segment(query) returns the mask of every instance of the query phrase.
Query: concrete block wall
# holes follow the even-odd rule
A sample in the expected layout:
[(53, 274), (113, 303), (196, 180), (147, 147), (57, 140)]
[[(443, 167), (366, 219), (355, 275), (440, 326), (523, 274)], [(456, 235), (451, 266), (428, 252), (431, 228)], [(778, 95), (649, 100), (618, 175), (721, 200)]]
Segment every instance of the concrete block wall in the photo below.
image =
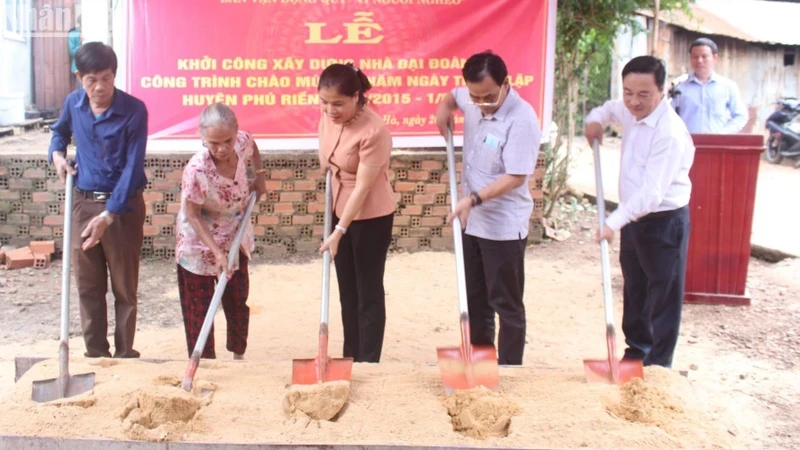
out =
[[(263, 165), (267, 172), (267, 198), (257, 205), (252, 218), (256, 239), (256, 254), (272, 258), (295, 254), (312, 254), (317, 251), (321, 240), (324, 211), (324, 177), (315, 152), (262, 152)], [(439, 151), (396, 151), (391, 160), (391, 172), (398, 205), (393, 228), (392, 250), (452, 250), (452, 228), (444, 222), (449, 209), (448, 176), (445, 152)], [(11, 244), (19, 247), (38, 240), (56, 240), (57, 254), (62, 247), (65, 191), (45, 157), (0, 155), (0, 245)], [(187, 153), (148, 155), (145, 166), (149, 182), (144, 194), (147, 210), (144, 234), (143, 258), (170, 258), (174, 257), (175, 222), (180, 206), (180, 185), (183, 167), (192, 155)], [(544, 175), (544, 162), (541, 157), (529, 184), (535, 203), (529, 240), (540, 241), (543, 233), (539, 220), (543, 206), (542, 182)]]

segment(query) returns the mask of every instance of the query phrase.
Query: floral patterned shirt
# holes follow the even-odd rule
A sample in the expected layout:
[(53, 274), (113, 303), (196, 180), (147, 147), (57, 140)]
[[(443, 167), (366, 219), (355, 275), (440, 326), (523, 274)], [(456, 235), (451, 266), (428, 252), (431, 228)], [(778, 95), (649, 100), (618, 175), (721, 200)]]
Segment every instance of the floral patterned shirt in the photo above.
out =
[[(233, 179), (224, 177), (219, 173), (208, 149), (204, 149), (193, 156), (184, 169), (181, 188), (182, 194), (182, 207), (177, 219), (176, 262), (187, 271), (199, 275), (216, 276), (215, 259), (211, 250), (199, 237), (186, 217), (185, 210), (188, 201), (202, 206), (202, 218), (220, 249), (227, 256), (231, 245), (246, 208), (249, 195), (249, 186), (246, 174), (247, 161), (252, 155), (252, 147), (245, 147), (249, 137), (247, 133), (239, 131), (234, 149), (238, 157), (237, 168)], [(246, 230), (241, 243), (241, 250), (249, 259), (254, 247), (254, 234), (251, 222), (247, 220)]]

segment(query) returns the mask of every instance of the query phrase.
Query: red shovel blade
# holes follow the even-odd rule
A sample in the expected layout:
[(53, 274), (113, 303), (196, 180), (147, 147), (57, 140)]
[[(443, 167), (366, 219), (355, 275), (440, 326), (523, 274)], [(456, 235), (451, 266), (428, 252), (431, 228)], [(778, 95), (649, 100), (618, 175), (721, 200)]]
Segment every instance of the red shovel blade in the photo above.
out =
[(350, 381), (353, 362), (353, 358), (324, 358), (325, 368), (320, 368), (320, 358), (314, 358), (312, 359), (297, 359), (293, 360), (292, 375), (292, 384), (301, 385), (305, 385), (336, 381)]
[[(596, 383), (625, 384), (636, 378), (644, 379), (643, 368), (642, 360), (635, 360), (625, 359), (616, 362), (617, 366), (616, 370), (613, 370), (607, 359), (595, 360), (587, 360), (584, 360), (584, 366), (587, 382), (592, 383)], [(615, 381), (613, 375), (614, 371), (618, 374)]]
[(443, 347), (437, 349), (438, 359), (442, 382), (447, 393), (457, 390), (470, 389), (482, 385), (496, 391), (499, 387), (499, 369), (496, 352), (494, 346), (471, 346), (471, 354), (464, 355), (461, 347)]
[(587, 382), (592, 383), (598, 382), (622, 385), (629, 382), (635, 378), (639, 378), (644, 379), (642, 360), (628, 359), (617, 360), (617, 356), (615, 331), (612, 325), (607, 327), (606, 342), (608, 353), (608, 359), (596, 360), (588, 359), (584, 360), (584, 366)]
[(327, 355), (328, 343), (328, 335), (327, 326), (323, 325), (320, 330), (318, 357), (311, 359), (294, 359), (292, 370), (292, 384), (301, 385), (307, 385), (335, 381), (350, 381), (353, 363), (353, 358), (331, 358)]

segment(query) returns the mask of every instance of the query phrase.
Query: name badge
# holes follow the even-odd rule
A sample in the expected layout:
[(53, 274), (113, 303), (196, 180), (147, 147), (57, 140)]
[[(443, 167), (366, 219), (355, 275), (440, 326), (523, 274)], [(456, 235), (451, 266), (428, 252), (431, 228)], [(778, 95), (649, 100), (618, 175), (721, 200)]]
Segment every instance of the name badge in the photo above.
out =
[(485, 137), (484, 143), (488, 145), (494, 149), (498, 149), (498, 148), (500, 144), (500, 139), (497, 137), (491, 134), (487, 134), (486, 139)]

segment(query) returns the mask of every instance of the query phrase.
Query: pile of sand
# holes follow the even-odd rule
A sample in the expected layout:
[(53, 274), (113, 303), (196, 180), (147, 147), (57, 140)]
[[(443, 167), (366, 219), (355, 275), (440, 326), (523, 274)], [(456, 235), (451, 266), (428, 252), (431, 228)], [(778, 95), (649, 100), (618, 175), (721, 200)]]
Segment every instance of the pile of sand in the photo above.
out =
[[(0, 435), (125, 440), (156, 440), (239, 444), (273, 442), (309, 445), (388, 445), (518, 448), (700, 448), (729, 447), (737, 442), (727, 432), (725, 411), (711, 411), (693, 400), (697, 392), (675, 372), (647, 368), (645, 384), (635, 383), (622, 387), (584, 382), (580, 360), (571, 368), (517, 367), (500, 369), (500, 394), (478, 389), (445, 395), (437, 366), (394, 363), (354, 364), (348, 397), (345, 384), (330, 383), (324, 395), (304, 397), (300, 390), (290, 390), (292, 360), (276, 362), (244, 362), (202, 361), (192, 394), (181, 391), (178, 376), (185, 371), (185, 361), (157, 364), (127, 359), (106, 367), (77, 357), (70, 362), (75, 373), (96, 371), (95, 391), (58, 406), (31, 401), (31, 380), (52, 378), (57, 371), (57, 361), (50, 360), (37, 365), (16, 384), (14, 390), (0, 401)], [(324, 409), (326, 401), (332, 402), (331, 410), (345, 403), (334, 421), (311, 419), (305, 411)], [(203, 397), (203, 392), (210, 389), (213, 393)], [(306, 410), (305, 399), (313, 406)]]
[(93, 395), (93, 391), (91, 390), (82, 394), (72, 397), (54, 400), (48, 403), (48, 405), (57, 406), (75, 407), (88, 408), (94, 405), (96, 401), (96, 397)]
[(700, 431), (707, 436), (704, 443), (711, 444), (717, 442), (721, 444), (730, 438), (729, 434), (736, 434), (731, 425), (725, 430), (708, 422), (709, 411), (703, 399), (697, 393), (688, 379), (677, 375), (674, 371), (658, 366), (648, 366), (644, 370), (645, 380), (637, 378), (620, 387), (620, 401), (608, 404), (606, 408), (612, 416), (624, 420), (658, 427), (671, 436), (683, 441), (687, 435), (696, 435)]
[(201, 407), (206, 406), (211, 403), (211, 396), (198, 398), (196, 393), (205, 392), (209, 390), (210, 385), (205, 383), (194, 383), (193, 393), (187, 392), (180, 388), (180, 381), (177, 377), (161, 375), (153, 380), (153, 385), (146, 386), (129, 395), (125, 405), (119, 416), (125, 433), (128, 438), (136, 440), (159, 441), (172, 440), (182, 437), (187, 424), (195, 418)]
[(647, 367), (645, 376), (647, 381), (637, 378), (620, 387), (621, 402), (608, 406), (609, 412), (616, 416), (629, 421), (655, 425), (661, 427), (668, 427), (669, 423), (691, 414), (692, 410), (691, 386), (687, 380), (676, 379), (665, 369), (653, 367)]
[(508, 435), (512, 417), (520, 412), (520, 407), (500, 394), (494, 392), (483, 386), (467, 390), (457, 391), (446, 398), (445, 405), (452, 420), (453, 429), (466, 435), (478, 439), (484, 439), (491, 436), (498, 437), (504, 437)]
[(130, 439), (163, 441), (180, 432), (184, 425), (194, 418), (200, 407), (199, 402), (189, 393), (179, 388), (162, 386), (150, 386), (141, 389), (136, 394), (131, 396), (119, 417), (126, 434)]
[(283, 410), (289, 417), (306, 417), (316, 420), (334, 420), (346, 403), (350, 390), (350, 381), (335, 381), (312, 385), (292, 385), (283, 399)]

